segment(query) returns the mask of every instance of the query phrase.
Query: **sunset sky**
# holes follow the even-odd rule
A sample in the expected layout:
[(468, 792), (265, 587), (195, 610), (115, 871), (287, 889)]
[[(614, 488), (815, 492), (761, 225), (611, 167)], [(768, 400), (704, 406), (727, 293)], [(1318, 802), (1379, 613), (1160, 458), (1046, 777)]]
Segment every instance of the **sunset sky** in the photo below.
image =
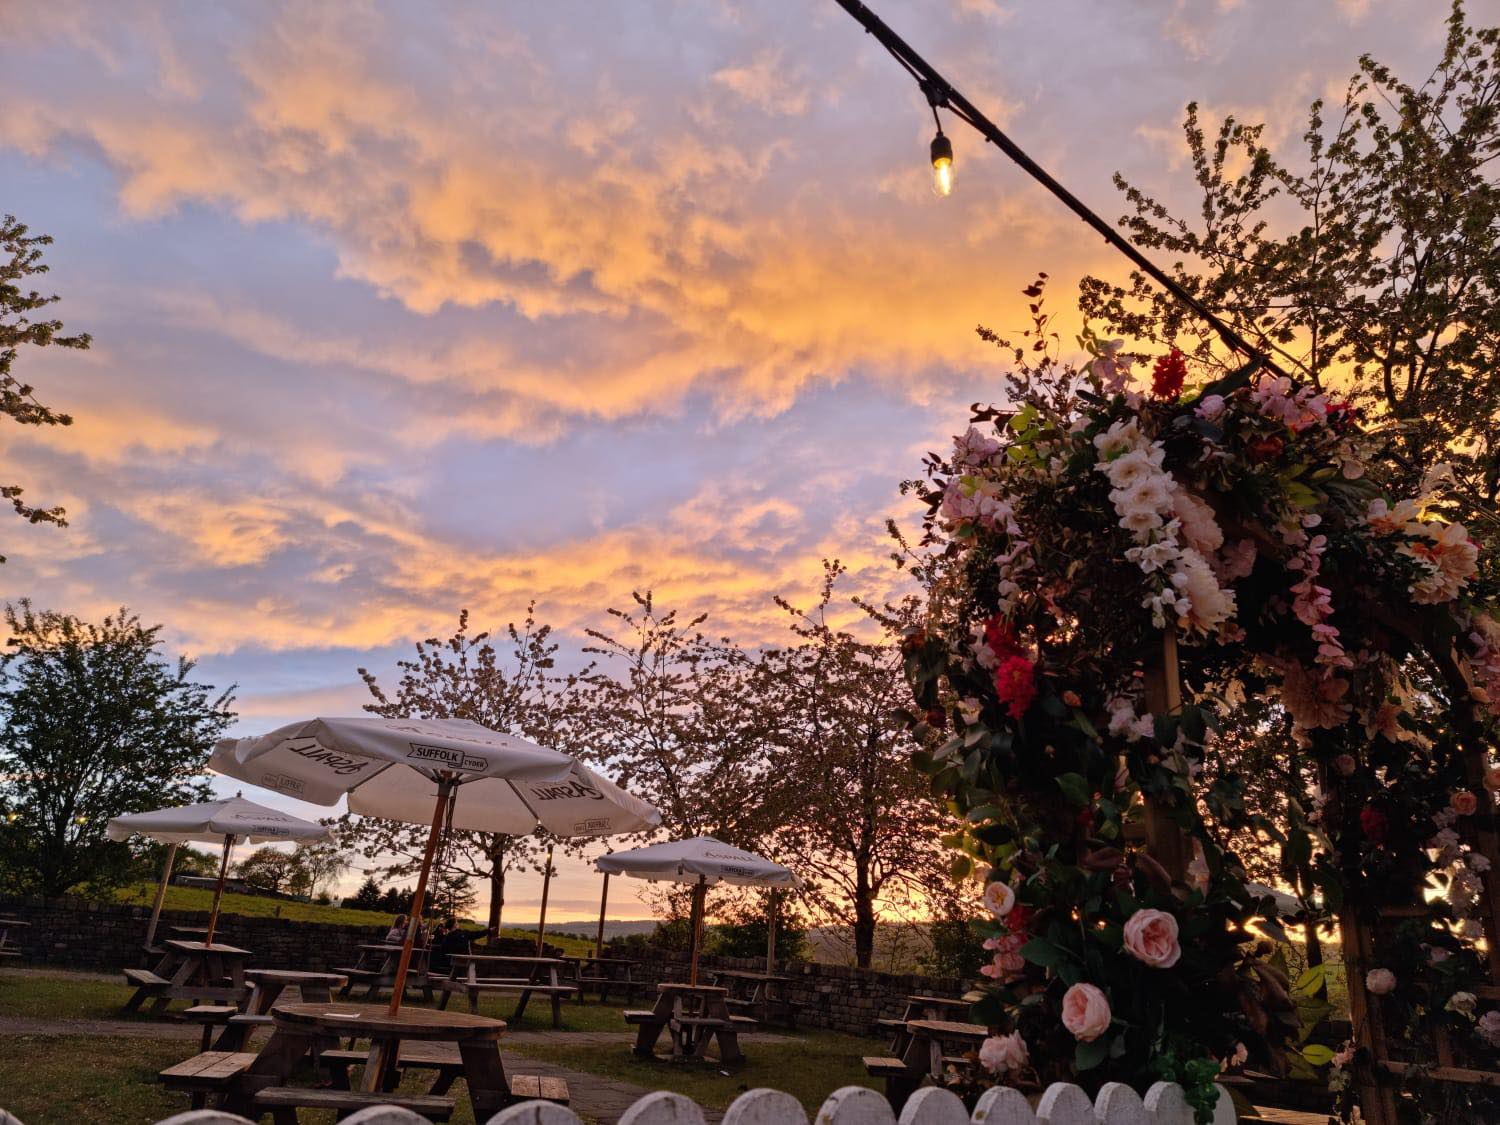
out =
[[(356, 666), (388, 672), (414, 639), (444, 632), (464, 606), (482, 628), (515, 619), (533, 597), (566, 644), (639, 587), (752, 644), (779, 628), (770, 595), (810, 593), (825, 555), (850, 564), (853, 592), (894, 590), (882, 524), (913, 513), (895, 485), (964, 423), (966, 404), (998, 395), (998, 355), (972, 329), (1022, 327), (1022, 285), (1047, 270), (1055, 306), (1069, 303), (1084, 272), (1121, 273), (1102, 242), (957, 122), (955, 195), (940, 201), (928, 190), (931, 117), (912, 81), (830, 0), (359, 3), (9, 0), (0, 7), (0, 209), (55, 237), (49, 278), (68, 329), (93, 333), (93, 350), (22, 355), (16, 373), (77, 424), (47, 433), (2, 429), (5, 481), (69, 510), (70, 528), (4, 527), (0, 595), (94, 618), (126, 604), (199, 660), (204, 679), (239, 684), (239, 734), (361, 706)], [(1124, 209), (1108, 178), (1116, 170), (1192, 212), (1180, 123), (1185, 103), (1267, 124), (1271, 140), (1296, 142), (1311, 98), (1337, 97), (1365, 50), (1415, 78), (1437, 59), (1447, 5), (1431, 0), (881, 0), (872, 6), (1049, 169), (1110, 219)], [(595, 878), (571, 864), (551, 899), (559, 921), (598, 909)], [(515, 888), (506, 917), (535, 918), (539, 879)], [(623, 893), (612, 916), (643, 915)]]

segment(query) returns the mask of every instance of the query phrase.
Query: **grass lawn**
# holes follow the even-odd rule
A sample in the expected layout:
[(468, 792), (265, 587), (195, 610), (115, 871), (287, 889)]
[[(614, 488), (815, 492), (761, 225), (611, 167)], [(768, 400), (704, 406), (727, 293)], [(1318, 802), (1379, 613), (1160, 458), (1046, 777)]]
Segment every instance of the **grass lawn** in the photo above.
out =
[(573, 1045), (562, 1042), (512, 1044), (506, 1049), (513, 1054), (524, 1055), (651, 1089), (677, 1091), (708, 1107), (726, 1108), (741, 1092), (758, 1087), (772, 1087), (797, 1097), (811, 1117), (831, 1092), (848, 1084), (879, 1088), (865, 1073), (860, 1057), (880, 1051), (873, 1040), (829, 1032), (800, 1032), (794, 1040), (762, 1040), (751, 1034), (741, 1040), (747, 1060), (736, 1068), (722, 1068), (716, 1063), (700, 1064), (676, 1063), (663, 1059), (642, 1059), (631, 1053), (629, 1041), (622, 1040), (619, 1046)]
[[(676, 1090), (705, 1105), (723, 1108), (746, 1089), (768, 1085), (796, 1096), (812, 1114), (832, 1090), (851, 1084), (870, 1085), (859, 1060), (874, 1049), (872, 1040), (825, 1032), (777, 1033), (767, 1040), (751, 1034), (742, 1041), (749, 1060), (727, 1073), (716, 1064), (684, 1064), (636, 1058), (630, 1051), (633, 1033), (623, 1022), (621, 1005), (592, 1003), (563, 1005), (563, 1032), (616, 1033), (618, 1041), (569, 1043), (565, 1034), (530, 1043), (502, 1040), (502, 1049), (510, 1069), (526, 1072), (526, 1057), (652, 1089)], [(68, 1035), (65, 1025), (52, 1034), (0, 1036), (0, 1105), (28, 1125), (129, 1124), (153, 1122), (185, 1109), (185, 1096), (168, 1094), (156, 1082), (156, 1072), (197, 1052), (194, 1040)], [(0, 1017), (30, 1017), (60, 1021), (121, 1018), (120, 1008), (131, 991), (127, 985), (59, 971), (37, 974), (0, 973)], [(507, 1020), (514, 1031), (551, 1031), (550, 1005), (533, 1003), (520, 1023), (513, 1020), (514, 997), (482, 996), (480, 1013)], [(461, 1104), (453, 1119), (459, 1125), (474, 1125), (461, 1082), (454, 1091)], [(302, 1112), (309, 1125), (332, 1123), (332, 1115)], [(431, 1077), (415, 1073), (408, 1080), (416, 1091)], [(467, 1010), (462, 998), (456, 997), (449, 1009)]]

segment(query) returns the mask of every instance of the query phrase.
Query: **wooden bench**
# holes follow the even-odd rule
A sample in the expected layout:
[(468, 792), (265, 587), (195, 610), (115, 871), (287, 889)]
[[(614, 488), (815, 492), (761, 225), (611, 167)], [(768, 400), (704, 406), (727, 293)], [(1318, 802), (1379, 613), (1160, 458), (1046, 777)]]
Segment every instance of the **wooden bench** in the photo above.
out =
[[(428, 1093), (434, 1095), (445, 1095), (455, 1080), (464, 1076), (464, 1066), (459, 1049), (456, 1044), (415, 1041), (401, 1043), (396, 1070), (431, 1070), (437, 1072), (437, 1077)], [(369, 1052), (358, 1050), (324, 1050), (318, 1058), (333, 1072), (343, 1071), (347, 1075), (347, 1069), (353, 1066), (363, 1066), (367, 1061)]]
[(443, 1096), (404, 1094), (396, 1092), (367, 1092), (289, 1087), (265, 1087), (254, 1094), (253, 1103), (256, 1108), (271, 1110), (273, 1125), (297, 1125), (297, 1110), (301, 1108), (334, 1110), (341, 1114), (374, 1106), (394, 1106), (410, 1110), (434, 1121), (447, 1121), (453, 1114), (456, 1104), (455, 1099)]
[(148, 969), (136, 968), (124, 968), (122, 972), (127, 982), (139, 988), (158, 988), (168, 986), (171, 982)]
[(239, 1012), (235, 1005), (194, 1005), (183, 1012), (184, 1019), (202, 1024), (202, 1034), (200, 1051), (208, 1052), (215, 1027), (228, 1024), (231, 1018)]
[(207, 1051), (160, 1071), (157, 1080), (170, 1089), (189, 1091), (192, 1109), (204, 1109), (209, 1093), (226, 1093), (231, 1085), (255, 1060), (256, 1052)]
[(909, 1068), (901, 1059), (892, 1057), (863, 1057), (862, 1062), (869, 1077), (883, 1079), (885, 1095), (893, 1110), (899, 1115), (906, 1102), (921, 1083), (923, 1074)]
[(570, 1093), (566, 1080), (559, 1077), (536, 1075), (512, 1075), (509, 1084), (512, 1096), (518, 1100), (541, 1100), (567, 1106), (570, 1101)]
[(655, 1022), (658, 1018), (652, 1010), (624, 1010), (623, 1014), (626, 1024), (638, 1025)]

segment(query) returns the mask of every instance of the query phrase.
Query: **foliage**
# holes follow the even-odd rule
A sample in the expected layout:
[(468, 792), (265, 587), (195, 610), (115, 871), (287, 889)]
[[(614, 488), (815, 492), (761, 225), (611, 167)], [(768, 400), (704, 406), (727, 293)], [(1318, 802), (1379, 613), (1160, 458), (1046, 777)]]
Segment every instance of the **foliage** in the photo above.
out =
[(750, 897), (719, 911), (719, 920), (705, 933), (705, 950), (711, 954), (744, 958), (764, 957), (767, 951), (771, 910), (776, 912), (776, 938), (775, 957), (778, 962), (808, 961), (807, 923), (790, 901), (787, 892), (771, 891)]
[[(1412, 86), (1366, 55), (1335, 112), (1319, 100), (1310, 108), (1303, 161), (1284, 160), (1263, 141), (1263, 128), (1226, 117), (1211, 140), (1192, 105), (1184, 127), (1201, 206), (1192, 218), (1177, 217), (1147, 192), (1116, 177), (1134, 210), (1124, 221), (1138, 245), (1171, 253), (1179, 282), (1318, 390), (1340, 388), (1393, 438), (1381, 454), (1383, 475), (1400, 495), (1415, 493), (1428, 466), (1447, 461), (1456, 475), (1450, 498), (1461, 518), (1496, 521), (1500, 482), (1500, 246), (1500, 185), (1492, 165), (1500, 149), (1500, 28), (1472, 29), (1454, 0), (1442, 56), (1427, 80)], [(1120, 334), (1164, 348), (1175, 344), (1207, 365), (1234, 361), (1215, 358), (1212, 333), (1188, 320), (1183, 306), (1136, 274), (1127, 288), (1086, 279), (1082, 311)]]
[[(1173, 351), (1155, 360), (1149, 396), (1131, 386), (1133, 355), (1084, 337), (1095, 358), (1081, 371), (1058, 362), (1038, 282), (1027, 346), (1010, 346), (1012, 410), (979, 408), (950, 456), (927, 458), (925, 539), (910, 560), (928, 588), (928, 619), (905, 638), (919, 737), (943, 729), (948, 741), (916, 757), (964, 818), (953, 874), (985, 878), (994, 987), (975, 1010), (1003, 1032), (989, 1056), (1010, 1079), (1148, 1082), (1167, 1073), (1185, 1085), (1203, 1118), (1220, 1062), (1248, 1055), (1282, 1069), (1297, 1020), (1289, 982), (1246, 927), (1278, 930), (1273, 903), (1252, 896), (1228, 835), (1249, 826), (1308, 858), (1295, 867), (1330, 901), (1419, 903), (1432, 847), (1453, 892), (1415, 925), (1421, 941), (1450, 951), (1441, 980), (1427, 973), (1398, 995), (1410, 1034), (1477, 969), (1471, 862), (1473, 768), (1490, 744), (1474, 705), (1500, 696), (1500, 626), (1491, 615), (1493, 590), (1478, 574), (1477, 549), (1432, 481), (1423, 495), (1393, 503), (1370, 476), (1382, 444), (1360, 430), (1350, 406), (1247, 367), (1204, 381)], [(1271, 694), (1290, 717), (1292, 738), (1336, 785), (1331, 809), (1283, 830), (1245, 804), (1242, 784), (1221, 768), (1210, 787), (1200, 780), (1223, 715), (1243, 699)], [(1189, 835), (1197, 856), (1177, 882), (1132, 837), (1147, 802)], [(1494, 1057), (1473, 1023), (1444, 1017), (1469, 1058)], [(1176, 644), (1182, 646), (1181, 707), (1171, 706), (1168, 664)], [(1433, 836), (1433, 820), (1459, 824), (1451, 839)]]
[[(65, 336), (61, 320), (34, 320), (32, 314), (60, 300), (22, 287), (26, 278), (47, 272), (49, 267), (41, 262), (42, 248), (53, 243), (49, 235), (29, 235), (29, 229), (9, 214), (0, 217), (0, 260), (0, 279), (0, 413), (21, 425), (46, 426), (72, 424), (70, 415), (53, 411), (36, 400), (33, 387), (16, 379), (12, 368), (21, 348), (54, 346), (85, 350), (91, 342), (87, 334)], [(8, 501), (16, 513), (34, 524), (44, 522), (66, 526), (65, 512), (61, 507), (37, 508), (22, 500), (23, 488), (13, 485), (0, 486), (0, 500)]]
[(160, 627), (147, 627), (124, 609), (96, 624), (54, 612), (37, 612), (26, 600), (6, 608), (5, 621), (11, 634), (0, 663), (0, 803), (7, 822), (0, 830), (0, 876), (14, 889), (58, 896), (86, 881), (102, 886), (121, 880), (128, 870), (130, 850), (104, 838), (110, 817), (208, 798), (201, 778), (210, 749), (231, 722), (232, 689), (220, 693), (191, 679), (194, 664), (184, 657), (171, 662), (161, 654)]
[(295, 896), (311, 898), (323, 893), (349, 866), (348, 858), (336, 845), (326, 842), (311, 842), (298, 845), (288, 853), (271, 846), (261, 847), (239, 863), (236, 872), (249, 886), (271, 893), (285, 892)]
[(856, 965), (871, 966), (879, 905), (926, 902), (926, 885), (943, 878), (943, 852), (936, 840), (946, 819), (919, 772), (911, 768), (907, 736), (895, 714), (907, 694), (899, 642), (902, 619), (916, 612), (913, 604), (882, 613), (877, 636), (867, 640), (832, 624), (837, 584), (845, 570), (837, 561), (826, 562), (818, 601), (811, 610), (801, 610), (782, 597), (776, 603), (787, 613), (793, 642), (763, 657), (758, 689), (763, 707), (782, 716), (771, 735), (774, 753), (769, 802), (778, 809), (779, 828), (772, 835), (778, 858), (794, 867), (808, 884), (802, 895), (822, 923), (852, 931)]
[[(364, 709), (388, 717), (458, 718), (471, 720), (494, 730), (517, 734), (549, 746), (570, 744), (562, 735), (569, 705), (568, 682), (552, 675), (557, 645), (550, 640), (551, 627), (537, 624), (531, 605), (521, 626), (506, 626), (507, 653), (504, 661), (486, 632), (470, 633), (467, 610), (460, 613), (457, 630), (446, 640), (431, 638), (417, 643), (415, 659), (398, 662), (401, 674), (394, 694), (388, 694), (372, 673), (360, 668), (360, 675), (375, 701)], [(475, 902), (457, 884), (468, 878), (485, 879), (490, 885), (488, 929), (500, 928), (507, 876), (518, 871), (542, 871), (547, 840), (541, 833), (518, 837), (456, 829), (446, 835), (435, 867), (437, 882), (446, 888), (443, 900), (463, 911)], [(333, 825), (341, 846), (354, 848), (392, 877), (411, 877), (420, 869), (429, 827), (347, 813)]]
[(344, 898), (343, 907), (370, 910), (374, 910), (379, 908), (381, 901), (382, 890), (373, 876), (369, 874), (361, 884), (354, 895)]

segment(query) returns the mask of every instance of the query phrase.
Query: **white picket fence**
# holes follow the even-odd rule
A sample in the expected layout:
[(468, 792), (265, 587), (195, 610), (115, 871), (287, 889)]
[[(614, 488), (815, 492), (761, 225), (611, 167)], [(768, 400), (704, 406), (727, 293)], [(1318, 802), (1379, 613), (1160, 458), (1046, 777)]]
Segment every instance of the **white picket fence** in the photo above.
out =
[[(818, 1110), (814, 1125), (1182, 1125), (1193, 1125), (1193, 1115), (1178, 1085), (1157, 1082), (1142, 1098), (1126, 1085), (1108, 1083), (1092, 1101), (1078, 1086), (1058, 1082), (1047, 1089), (1034, 1110), (1017, 1089), (998, 1087), (984, 1092), (971, 1115), (954, 1093), (933, 1086), (914, 1092), (897, 1118), (884, 1097), (870, 1088), (848, 1086), (833, 1093)], [(800, 1103), (789, 1094), (763, 1087), (739, 1095), (723, 1116), (723, 1125), (811, 1125)], [(638, 1099), (622, 1116), (618, 1125), (706, 1125), (702, 1109), (691, 1100), (677, 1093), (655, 1092)], [(487, 1125), (583, 1125), (569, 1108), (534, 1100), (509, 1107), (491, 1117)], [(344, 1118), (344, 1125), (428, 1125), (427, 1119), (408, 1110), (394, 1107), (369, 1107)], [(155, 1125), (254, 1125), (238, 1115), (205, 1109), (175, 1115)], [(1221, 1088), (1212, 1125), (1235, 1125), (1236, 1116), (1229, 1094)], [(0, 1109), (0, 1125), (23, 1125), (18, 1119)]]

